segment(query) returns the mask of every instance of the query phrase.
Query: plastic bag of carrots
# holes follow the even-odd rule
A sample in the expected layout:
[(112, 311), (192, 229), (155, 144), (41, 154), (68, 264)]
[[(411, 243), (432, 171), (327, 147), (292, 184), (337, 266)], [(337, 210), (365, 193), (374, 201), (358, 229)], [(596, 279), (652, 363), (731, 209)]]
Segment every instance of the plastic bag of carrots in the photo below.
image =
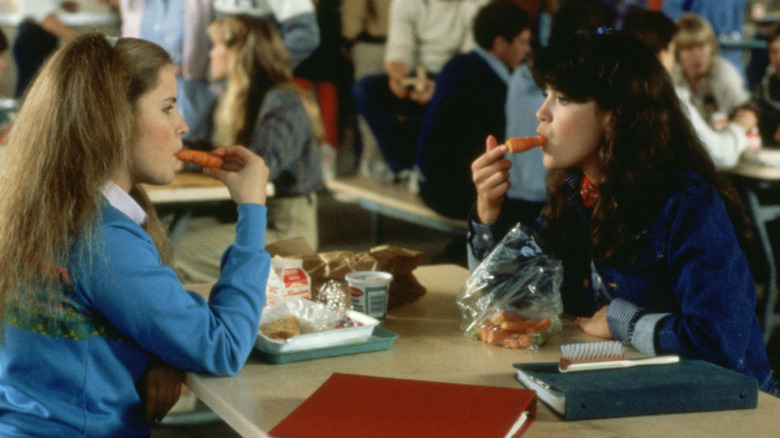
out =
[(562, 263), (543, 249), (543, 245), (529, 229), (518, 223), (480, 264), (474, 271), (464, 286), (457, 300), (462, 316), (461, 328), (469, 338), (506, 348), (537, 350), (551, 333), (562, 330), (561, 316), (563, 307), (560, 290), (563, 279)]

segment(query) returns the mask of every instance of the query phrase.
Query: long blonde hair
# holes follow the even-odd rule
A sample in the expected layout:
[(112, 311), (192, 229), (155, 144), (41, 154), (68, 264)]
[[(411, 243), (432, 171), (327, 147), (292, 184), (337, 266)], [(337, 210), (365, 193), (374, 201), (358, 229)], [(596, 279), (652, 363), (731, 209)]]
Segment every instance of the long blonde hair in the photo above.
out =
[(215, 112), (215, 128), (214, 141), (216, 145), (246, 144), (250, 139), (254, 123), (267, 92), (276, 87), (285, 86), (294, 89), (299, 95), (314, 127), (314, 132), (318, 139), (324, 138), (324, 132), (318, 107), (311, 97), (294, 84), (290, 58), (279, 33), (270, 21), (260, 18), (242, 14), (224, 16), (211, 23), (208, 28), (208, 33), (214, 43), (225, 43), (227, 48), (236, 51), (228, 67), (227, 87), (220, 99)]
[[(59, 49), (44, 66), (27, 93), (1, 152), (0, 179), (3, 189), (0, 199), (0, 316), (11, 292), (53, 286), (59, 281), (52, 273), (55, 266), (67, 267), (73, 259), (72, 250), (77, 240), (94, 239), (100, 222), (101, 190), (109, 179), (128, 164), (133, 136), (135, 105), (139, 96), (155, 85), (160, 69), (172, 62), (166, 52), (154, 44), (142, 40), (120, 39), (113, 47), (103, 34), (91, 33), (76, 38)], [(150, 216), (147, 229), (161, 250), (162, 258), (170, 253), (164, 231), (141, 187), (133, 189)]]

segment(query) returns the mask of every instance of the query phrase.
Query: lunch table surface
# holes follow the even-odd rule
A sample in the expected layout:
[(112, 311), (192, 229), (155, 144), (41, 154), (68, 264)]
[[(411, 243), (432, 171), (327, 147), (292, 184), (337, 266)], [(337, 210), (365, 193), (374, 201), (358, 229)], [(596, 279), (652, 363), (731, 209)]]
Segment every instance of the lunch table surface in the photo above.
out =
[[(513, 364), (520, 362), (547, 362), (559, 360), (561, 343), (597, 341), (575, 328), (569, 319), (564, 319), (563, 330), (551, 335), (538, 351), (504, 349), (468, 339), (460, 329), (461, 317), (455, 301), (470, 274), (467, 269), (455, 265), (430, 265), (417, 268), (413, 273), (428, 291), (419, 299), (391, 310), (381, 327), (400, 335), (389, 350), (282, 364), (269, 364), (253, 355), (236, 376), (224, 378), (188, 373), (187, 384), (200, 399), (242, 436), (261, 437), (295, 409), (335, 372), (388, 377), (518, 388), (522, 387), (515, 379)], [(614, 436), (657, 437), (741, 436), (749, 430), (751, 436), (780, 436), (780, 423), (776, 420), (780, 407), (780, 399), (760, 392), (757, 409), (565, 422), (540, 401), (536, 420), (523, 437), (595, 437)], [(208, 285), (200, 285), (191, 288), (204, 294), (208, 294)], [(636, 357), (640, 354), (630, 350), (628, 357)]]

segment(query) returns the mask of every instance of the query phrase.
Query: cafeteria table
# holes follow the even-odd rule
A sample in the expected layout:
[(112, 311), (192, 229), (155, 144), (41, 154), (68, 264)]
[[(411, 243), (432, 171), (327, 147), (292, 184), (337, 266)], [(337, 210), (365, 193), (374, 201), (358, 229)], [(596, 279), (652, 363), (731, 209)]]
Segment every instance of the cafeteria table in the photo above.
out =
[[(195, 394), (237, 432), (246, 437), (267, 437), (267, 432), (294, 410), (335, 372), (377, 376), (505, 387), (522, 387), (515, 379), (514, 363), (556, 361), (560, 358), (560, 344), (598, 340), (576, 329), (570, 320), (565, 320), (562, 331), (552, 335), (538, 351), (504, 349), (468, 339), (459, 328), (461, 321), (456, 299), (469, 275), (468, 270), (457, 265), (431, 265), (418, 267), (413, 274), (428, 291), (419, 299), (391, 310), (381, 327), (398, 334), (398, 338), (389, 350), (281, 364), (269, 364), (252, 355), (237, 376), (219, 377), (189, 373), (185, 382)], [(754, 409), (577, 421), (564, 421), (540, 402), (536, 420), (522, 436), (531, 438), (631, 436), (638, 437), (765, 436), (780, 436), (780, 422), (776, 419), (780, 408), (780, 399), (759, 392), (758, 407)], [(190, 287), (204, 294), (208, 293), (209, 285)], [(632, 350), (627, 356), (636, 358), (640, 354)]]

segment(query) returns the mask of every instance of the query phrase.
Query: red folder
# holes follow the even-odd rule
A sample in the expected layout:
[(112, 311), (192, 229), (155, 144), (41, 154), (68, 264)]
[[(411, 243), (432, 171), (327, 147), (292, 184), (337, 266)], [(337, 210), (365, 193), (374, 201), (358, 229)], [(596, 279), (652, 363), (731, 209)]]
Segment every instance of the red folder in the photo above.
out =
[(273, 438), (395, 438), (399, 437), (500, 438), (519, 437), (532, 422), (536, 413), (536, 392), (524, 389), (458, 384), (335, 373), (295, 410), (268, 433)]

